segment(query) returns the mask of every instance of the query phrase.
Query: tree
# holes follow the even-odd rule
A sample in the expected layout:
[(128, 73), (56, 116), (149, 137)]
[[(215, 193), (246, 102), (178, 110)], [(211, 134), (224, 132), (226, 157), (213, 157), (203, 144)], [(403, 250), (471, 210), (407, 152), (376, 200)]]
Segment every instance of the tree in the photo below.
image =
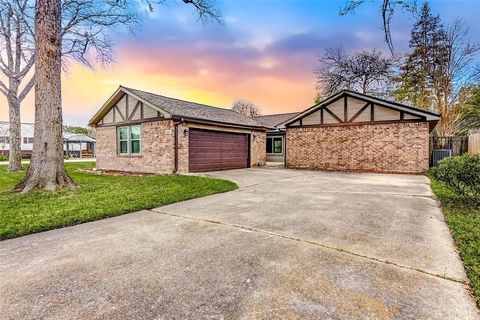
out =
[(72, 126), (66, 125), (62, 128), (65, 133), (78, 134), (88, 135), (89, 134), (89, 130), (86, 128), (78, 126)]
[[(33, 0), (17, 0), (15, 1), (1, 1), (0, 6), (0, 39), (1, 43), (0, 62), (0, 73), (8, 81), (8, 85), (0, 80), (0, 92), (6, 96), (9, 106), (10, 134), (11, 148), (9, 166), (9, 171), (13, 172), (21, 170), (21, 157), (20, 106), (22, 102), (34, 85), (34, 75), (33, 68), (35, 56), (34, 19), (35, 4)], [(139, 23), (139, 13), (129, 1), (66, 0), (62, 1), (62, 21), (61, 33), (62, 43), (62, 55), (65, 63), (71, 58), (93, 69), (93, 62), (108, 63), (113, 60), (113, 54), (112, 43), (106, 31), (110, 29), (122, 27), (132, 28)], [(2, 58), (6, 56), (6, 61)]]
[(233, 103), (231, 109), (239, 113), (251, 118), (254, 118), (260, 115), (260, 111), (258, 106), (256, 106), (253, 102), (243, 99), (236, 99)]
[(21, 134), (20, 105), (34, 84), (34, 76), (32, 70), (35, 56), (33, 22), (34, 9), (30, 0), (20, 0), (16, 1), (0, 1), (0, 74), (4, 76), (7, 81), (0, 79), (0, 92), (6, 97), (8, 105), (10, 125), (9, 134), (10, 149), (9, 152), (9, 164), (8, 171), (13, 172), (22, 170), (21, 159)]
[(464, 89), (470, 91), (466, 94), (468, 97), (466, 100), (458, 121), (455, 127), (455, 134), (460, 135), (469, 135), (470, 130), (479, 129), (480, 127), (480, 86), (476, 86), (466, 89)]
[[(15, 188), (16, 191), (27, 192), (33, 189), (40, 189), (53, 190), (64, 187), (76, 188), (75, 184), (66, 172), (63, 161), (62, 116), (61, 97), (62, 45), (67, 34), (62, 27), (61, 14), (61, 0), (37, 0), (35, 10), (35, 50), (35, 136), (30, 166), (25, 176)], [(95, 25), (90, 25), (90, 29), (84, 26), (77, 31), (84, 37), (83, 45), (81, 40), (66, 41), (68, 52), (77, 57), (87, 57), (89, 45), (96, 39), (100, 39), (97, 44), (101, 48), (110, 48), (105, 51), (101, 51), (97, 57), (101, 61), (105, 61), (105, 56), (102, 52), (111, 53), (111, 46), (104, 46), (109, 37), (104, 27), (94, 28)], [(72, 0), (72, 6), (79, 5), (78, 10), (74, 10), (67, 26), (79, 26), (94, 14), (87, 14), (84, 18), (80, 18), (79, 11), (84, 8), (88, 12), (95, 9), (95, 4), (102, 8), (102, 4), (118, 4), (128, 9), (137, 2), (125, 1), (90, 1)], [(183, 0), (183, 2), (194, 6), (201, 20), (212, 19), (221, 20), (212, 0)], [(107, 17), (115, 16), (113, 12), (104, 11)], [(101, 17), (95, 17), (92, 22), (96, 21)], [(115, 24), (120, 20), (114, 18)], [(151, 3), (147, 2), (151, 8)]]
[(471, 43), (468, 39), (468, 29), (463, 24), (461, 20), (455, 20), (448, 28), (444, 28), (439, 17), (432, 14), (426, 2), (423, 7), (419, 18), (413, 27), (409, 45), (412, 50), (407, 56), (405, 63), (401, 68), (401, 73), (397, 79), (399, 86), (395, 92), (396, 100), (424, 109), (439, 112), (442, 118), (436, 130), (438, 135), (450, 135), (454, 133), (456, 123), (459, 119), (471, 91), (466, 89), (475, 84), (479, 79), (479, 73), (473, 64), (480, 47), (477, 43)]
[[(404, 11), (412, 13), (416, 12), (416, 0), (381, 0), (380, 10), (382, 18), (385, 40), (392, 54), (394, 53), (393, 40), (392, 42), (390, 27), (390, 23), (396, 9), (399, 8)], [(340, 11), (340, 15), (344, 15), (354, 13), (357, 8), (365, 2), (365, 0), (347, 0), (347, 4)]]
[(324, 56), (319, 57), (319, 64), (315, 72), (317, 80), (317, 91), (319, 96), (327, 96), (344, 89), (359, 91), (365, 94), (369, 94), (377, 96), (387, 96), (390, 90), (391, 78), (394, 71), (394, 61), (392, 57), (385, 57), (382, 52), (376, 49), (369, 51), (365, 50), (348, 54), (340, 47), (326, 49)]

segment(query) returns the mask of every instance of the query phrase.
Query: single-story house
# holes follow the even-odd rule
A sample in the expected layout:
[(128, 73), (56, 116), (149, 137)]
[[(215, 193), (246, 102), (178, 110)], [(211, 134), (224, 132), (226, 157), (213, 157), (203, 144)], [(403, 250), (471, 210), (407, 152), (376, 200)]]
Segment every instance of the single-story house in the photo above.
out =
[(265, 165), (266, 157), (265, 152), (266, 132), (268, 128), (259, 122), (229, 109), (219, 108), (172, 98), (120, 86), (90, 121), (90, 126), (96, 127), (97, 151), (97, 169), (107, 170), (156, 173), (194, 172), (243, 168)]
[(284, 162), (286, 167), (335, 170), (410, 173), (426, 172), (429, 162), (429, 135), (440, 118), (438, 114), (351, 91), (344, 90), (301, 112), (263, 116), (252, 119), (231, 110), (180, 100), (120, 86), (90, 121), (90, 125), (96, 127), (97, 145), (97, 168), (105, 170), (162, 173), (191, 172), (242, 168), (265, 165), (267, 160)]

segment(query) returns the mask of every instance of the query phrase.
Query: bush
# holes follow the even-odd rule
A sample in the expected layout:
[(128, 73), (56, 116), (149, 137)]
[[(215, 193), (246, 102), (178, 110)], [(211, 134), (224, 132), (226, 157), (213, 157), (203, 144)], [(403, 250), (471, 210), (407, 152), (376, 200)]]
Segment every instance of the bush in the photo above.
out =
[(9, 160), (8, 156), (2, 155), (0, 155), (0, 162), (8, 161)]
[(469, 154), (464, 154), (464, 155), (447, 158), (440, 161), (436, 167), (432, 168), (431, 173), (433, 177), (437, 180), (444, 182), (449, 189), (469, 199), (473, 202), (480, 204), (480, 154), (471, 155)]

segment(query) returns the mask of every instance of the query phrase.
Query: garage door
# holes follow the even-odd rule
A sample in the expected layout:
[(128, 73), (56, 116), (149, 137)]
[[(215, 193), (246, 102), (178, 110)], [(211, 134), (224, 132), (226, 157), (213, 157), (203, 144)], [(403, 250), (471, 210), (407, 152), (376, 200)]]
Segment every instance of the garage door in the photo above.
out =
[(210, 131), (195, 129), (190, 129), (189, 134), (189, 171), (194, 172), (245, 168), (248, 167), (248, 135), (244, 134)]

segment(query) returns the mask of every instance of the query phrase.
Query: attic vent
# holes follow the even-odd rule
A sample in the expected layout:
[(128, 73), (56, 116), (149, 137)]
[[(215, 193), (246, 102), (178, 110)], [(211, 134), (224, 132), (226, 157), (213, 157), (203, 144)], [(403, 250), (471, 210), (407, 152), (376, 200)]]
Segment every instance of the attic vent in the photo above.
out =
[(439, 161), (445, 158), (451, 157), (452, 155), (452, 150), (448, 149), (434, 149), (432, 153), (432, 165), (435, 166), (437, 165)]

